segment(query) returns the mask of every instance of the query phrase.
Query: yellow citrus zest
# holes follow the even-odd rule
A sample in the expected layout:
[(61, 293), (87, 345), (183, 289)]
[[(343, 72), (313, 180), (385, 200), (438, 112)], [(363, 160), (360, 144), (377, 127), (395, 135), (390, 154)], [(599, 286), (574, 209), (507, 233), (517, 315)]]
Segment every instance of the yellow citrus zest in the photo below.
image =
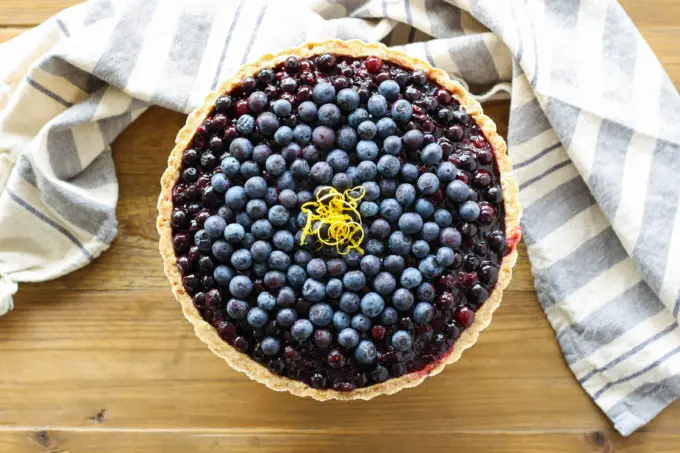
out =
[(302, 230), (300, 243), (304, 244), (306, 236), (314, 236), (319, 243), (318, 248), (325, 246), (335, 246), (340, 255), (345, 255), (354, 249), (363, 254), (363, 250), (360, 246), (364, 237), (364, 233), (361, 222), (361, 216), (357, 209), (359, 201), (366, 195), (364, 187), (358, 186), (341, 193), (332, 187), (321, 189), (317, 194), (316, 201), (310, 201), (301, 206), (301, 211), (307, 215), (306, 224)]

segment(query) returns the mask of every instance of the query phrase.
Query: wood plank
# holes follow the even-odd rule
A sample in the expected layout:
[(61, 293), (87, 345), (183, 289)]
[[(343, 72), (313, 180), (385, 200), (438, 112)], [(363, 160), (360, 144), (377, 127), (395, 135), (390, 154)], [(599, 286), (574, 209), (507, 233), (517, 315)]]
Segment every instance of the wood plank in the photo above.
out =
[(0, 25), (11, 26), (15, 26), (19, 25), (30, 26), (36, 25), (55, 15), (64, 9), (82, 2), (82, 0), (3, 0), (0, 4)]
[[(104, 408), (108, 411), (107, 427), (179, 428), (188, 426), (206, 428), (238, 427), (279, 429), (336, 427), (345, 430), (361, 429), (370, 419), (373, 426), (397, 430), (409, 428), (415, 418), (433, 430), (443, 430), (453, 426), (462, 430), (535, 429), (597, 429), (607, 426), (606, 420), (573, 379), (533, 292), (508, 292), (493, 322), (463, 359), (420, 387), (366, 403), (351, 404), (333, 402), (324, 404), (271, 391), (229, 368), (197, 339), (168, 290), (83, 292), (52, 290), (35, 286), (18, 292), (15, 309), (0, 322), (0, 426), (88, 426), (87, 418)], [(680, 407), (664, 414), (665, 419), (680, 420)]]
[(396, 432), (365, 433), (324, 431), (316, 432), (301, 429), (295, 432), (227, 432), (223, 431), (193, 432), (122, 432), (41, 430), (7, 432), (0, 437), (0, 451), (7, 453), (84, 452), (117, 453), (129, 451), (151, 453), (155, 452), (170, 453), (212, 453), (216, 451), (227, 451), (231, 453), (245, 453), (255, 451), (265, 451), (271, 453), (365, 452), (378, 453), (424, 451), (432, 453), (458, 451), (469, 453), (493, 452), (498, 453), (563, 453), (584, 452), (675, 453), (680, 442), (680, 434), (642, 433), (627, 439), (608, 431), (561, 432), (553, 433), (517, 432), (484, 433), (470, 432), (438, 432), (419, 426), (417, 430), (419, 434)]

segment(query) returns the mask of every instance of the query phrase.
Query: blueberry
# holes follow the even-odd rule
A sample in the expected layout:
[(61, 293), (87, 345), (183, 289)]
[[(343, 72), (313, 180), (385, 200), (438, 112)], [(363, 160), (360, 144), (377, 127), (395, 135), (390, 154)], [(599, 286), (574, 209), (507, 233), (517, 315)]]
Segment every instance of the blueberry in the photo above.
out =
[(397, 180), (392, 178), (381, 178), (378, 183), (380, 188), (381, 194), (385, 197), (392, 197), (396, 194), (397, 184)]
[(402, 143), (400, 138), (393, 135), (386, 138), (383, 143), (383, 147), (385, 152), (392, 155), (398, 155), (401, 151), (402, 147)]
[(391, 273), (399, 276), (404, 269), (405, 267), (405, 261), (403, 257), (398, 255), (388, 255), (383, 261), (383, 266), (385, 270)]
[(266, 171), (273, 176), (277, 176), (282, 175), (286, 168), (286, 162), (282, 155), (277, 154), (273, 154), (267, 158), (265, 165)]
[(223, 262), (228, 262), (234, 250), (233, 246), (224, 240), (221, 239), (216, 241), (212, 245), (212, 254), (219, 260)]
[(467, 222), (473, 222), (479, 218), (481, 210), (479, 206), (476, 202), (472, 201), (465, 201), (459, 208), (458, 214), (461, 218)]
[(436, 259), (435, 255), (429, 255), (421, 260), (419, 264), (418, 268), (421, 274), (426, 278), (431, 279), (440, 276), (443, 270), (440, 264)]
[(447, 247), (442, 247), (437, 250), (435, 257), (438, 263), (444, 268), (449, 267), (454, 264), (455, 258), (455, 254), (451, 248)]
[(358, 291), (362, 289), (366, 284), (366, 278), (362, 271), (348, 271), (343, 277), (343, 284), (346, 289), (353, 291)]
[(349, 158), (348, 154), (344, 151), (339, 149), (335, 149), (329, 153), (325, 161), (330, 165), (334, 172), (342, 172), (346, 170), (349, 166)]
[(224, 219), (226, 220), (224, 221), (231, 222), (233, 219), (233, 212), (228, 206), (224, 205), (218, 209), (218, 215)]
[(242, 134), (246, 135), (251, 134), (253, 130), (255, 125), (255, 120), (251, 115), (244, 114), (239, 117), (236, 123), (236, 127), (238, 131)]
[(342, 114), (340, 110), (337, 105), (333, 104), (325, 104), (320, 107), (317, 114), (318, 124), (325, 126), (332, 127), (338, 125), (341, 119)]
[(341, 259), (338, 258), (329, 260), (326, 264), (328, 275), (332, 277), (341, 277), (347, 270), (347, 264)]
[(374, 122), (368, 120), (364, 121), (358, 125), (357, 130), (359, 137), (363, 140), (370, 140), (374, 138), (377, 132), (377, 128)]
[(344, 292), (341, 296), (338, 305), (340, 309), (344, 312), (351, 314), (355, 313), (359, 310), (360, 302), (360, 297), (356, 293), (350, 292)]
[(375, 291), (382, 295), (388, 295), (393, 293), (396, 288), (397, 283), (394, 277), (390, 273), (386, 272), (380, 272), (375, 278), (373, 282), (373, 287)]
[(383, 297), (379, 294), (375, 292), (368, 292), (361, 300), (360, 305), (362, 313), (366, 316), (372, 318), (378, 316), (382, 311), (385, 305)]
[(273, 226), (268, 220), (264, 219), (260, 219), (255, 221), (251, 227), (251, 232), (256, 239), (262, 239), (266, 240), (271, 238), (273, 234)]
[(374, 94), (368, 99), (367, 106), (368, 112), (375, 118), (380, 118), (384, 116), (387, 112), (388, 107), (386, 98), (379, 94)]
[(410, 130), (405, 133), (403, 137), (403, 141), (405, 145), (412, 149), (419, 149), (423, 145), (424, 141), (424, 134), (420, 130), (414, 129), (415, 130)]
[(294, 262), (298, 265), (304, 268), (306, 268), (307, 264), (313, 259), (312, 254), (305, 250), (297, 250), (294, 254)]
[(414, 203), (416, 196), (416, 190), (412, 184), (404, 183), (398, 186), (395, 195), (396, 200), (404, 207), (408, 206)]
[(451, 225), (453, 220), (452, 216), (450, 212), (444, 209), (439, 209), (435, 211), (434, 218), (436, 224), (441, 228), (445, 228)]
[(336, 95), (336, 91), (332, 84), (325, 82), (319, 82), (313, 89), (312, 93), (312, 97), (315, 103), (320, 105), (330, 103), (335, 99)]
[(450, 162), (440, 162), (436, 172), (437, 176), (442, 183), (448, 183), (454, 180), (456, 176), (457, 170), (455, 166)]
[(290, 115), (292, 110), (292, 106), (289, 101), (284, 99), (280, 99), (275, 101), (272, 108), (275, 114), (279, 117), (286, 117)]
[(412, 249), (412, 254), (417, 258), (421, 258), (421, 259), (425, 257), (430, 253), (430, 247), (427, 241), (422, 240), (418, 240), (413, 243)]
[(293, 177), (297, 179), (303, 180), (307, 179), (310, 174), (311, 170), (309, 165), (307, 161), (302, 159), (297, 159), (291, 164), (290, 171)]
[(415, 207), (415, 211), (424, 219), (428, 219), (432, 217), (435, 211), (435, 207), (433, 203), (429, 200), (422, 198), (416, 199)]
[(361, 123), (369, 118), (369, 114), (364, 108), (359, 108), (354, 111), (348, 116), (348, 122), (351, 127), (356, 129)]
[(408, 311), (413, 306), (414, 302), (414, 295), (408, 289), (402, 288), (398, 288), (394, 293), (392, 297), (392, 304), (397, 310), (402, 311)]
[(312, 324), (309, 320), (305, 319), (300, 319), (295, 321), (291, 328), (291, 334), (294, 339), (299, 342), (302, 342), (306, 340), (312, 335), (314, 328)]
[(355, 269), (359, 267), (359, 266), (362, 256), (357, 250), (352, 250), (344, 256), (343, 259), (348, 266)]
[(267, 96), (264, 92), (260, 91), (252, 92), (248, 98), (248, 105), (251, 111), (256, 112), (260, 112), (264, 110), (267, 104), (268, 100)]
[(267, 187), (266, 181), (260, 176), (255, 176), (250, 178), (245, 182), (244, 187), (245, 192), (248, 197), (253, 198), (261, 198), (265, 195)]
[(284, 125), (278, 128), (274, 135), (274, 139), (276, 143), (282, 146), (289, 144), (293, 140), (294, 136), (293, 131), (290, 127)]
[(467, 200), (470, 196), (470, 188), (463, 182), (459, 180), (455, 180), (450, 182), (446, 188), (446, 194), (449, 199), (457, 203), (461, 203)]
[(360, 160), (368, 160), (372, 161), (376, 159), (379, 150), (377, 145), (374, 141), (366, 140), (362, 140), (357, 143), (356, 149), (356, 153)]
[(354, 151), (355, 147), (357, 143), (357, 133), (352, 128), (348, 126), (344, 126), (337, 131), (336, 138), (336, 143), (338, 147), (346, 151)]
[(385, 252), (385, 246), (384, 242), (376, 239), (369, 239), (365, 246), (365, 253), (371, 255), (382, 256)]
[(411, 251), (412, 245), (412, 241), (410, 237), (401, 231), (395, 231), (389, 236), (388, 243), (388, 247), (393, 254), (405, 256), (409, 255)]
[(239, 137), (233, 140), (230, 145), (229, 150), (230, 154), (240, 162), (242, 162), (250, 159), (252, 155), (253, 145), (248, 139)]
[(231, 280), (229, 284), (229, 291), (233, 297), (243, 299), (249, 296), (253, 290), (253, 284), (251, 280), (247, 277), (243, 275), (235, 275)]
[(289, 268), (290, 264), (290, 257), (284, 252), (279, 250), (275, 250), (270, 253), (267, 259), (267, 263), (269, 268), (274, 270), (285, 271)]
[(220, 194), (224, 193), (231, 187), (231, 183), (227, 177), (222, 173), (216, 173), (211, 179), (211, 185), (214, 191)]
[(267, 264), (265, 262), (259, 263), (261, 262), (254, 262), (251, 268), (253, 273), (256, 278), (263, 278), (265, 274), (269, 271)]
[(206, 252), (210, 251), (212, 246), (212, 242), (211, 238), (205, 230), (201, 229), (202, 230), (197, 231), (194, 237), (194, 243), (197, 248), (202, 252)]
[(401, 168), (401, 164), (398, 158), (394, 156), (390, 155), (383, 155), (379, 160), (377, 165), (377, 169), (380, 174), (384, 177), (389, 178), (393, 178), (397, 176)]
[(404, 99), (400, 99), (393, 104), (391, 109), (392, 117), (396, 122), (403, 123), (407, 122), (410, 120), (413, 113), (413, 109), (412, 105), (408, 101)]
[[(351, 318), (346, 312), (338, 311), (333, 314), (333, 325), (337, 331), (342, 331), (350, 326)], [(340, 343), (340, 336), (338, 336), (338, 340)]]
[(307, 265), (307, 273), (311, 278), (315, 279), (320, 280), (326, 275), (327, 269), (326, 262), (319, 258), (313, 258)]
[(272, 270), (264, 274), (263, 282), (266, 287), (270, 289), (276, 289), (280, 288), (284, 286), (286, 282), (286, 277), (284, 273), (280, 271)]
[(432, 173), (423, 173), (419, 178), (417, 183), (418, 189), (422, 193), (426, 195), (430, 195), (436, 192), (439, 187), (439, 181), (437, 177)]
[(422, 283), (423, 276), (419, 270), (411, 267), (404, 270), (401, 275), (400, 280), (401, 286), (408, 289), (412, 289), (415, 288)]
[(420, 301), (433, 301), (436, 295), (436, 291), (434, 287), (431, 283), (425, 282), (417, 287), (416, 292), (416, 298)]
[(279, 291), (276, 298), (277, 305), (282, 308), (291, 308), (295, 305), (296, 301), (296, 294), (294, 289), (288, 286), (283, 286)]
[(392, 198), (386, 198), (381, 201), (380, 206), (380, 213), (383, 218), (390, 222), (396, 222), (403, 213), (403, 208), (396, 199)]
[(413, 317), (414, 321), (418, 324), (427, 324), (432, 318), (434, 314), (434, 308), (430, 303), (426, 302), (419, 302), (414, 308), (413, 313)]
[(222, 287), (228, 287), (235, 274), (234, 270), (229, 267), (225, 265), (220, 265), (215, 268), (213, 273), (213, 277), (216, 282)]
[(326, 296), (326, 290), (324, 284), (314, 279), (308, 278), (303, 285), (301, 292), (303, 297), (308, 300), (314, 302), (318, 302), (324, 300)]
[(357, 314), (352, 318), (351, 323), (351, 327), (357, 331), (362, 333), (367, 332), (370, 330), (372, 322), (368, 317), (362, 314)]
[(300, 265), (295, 264), (288, 267), (286, 274), (287, 279), (290, 285), (297, 289), (301, 288), (307, 278), (306, 272), (304, 270)]
[(343, 288), (342, 281), (336, 278), (330, 278), (326, 284), (326, 293), (329, 298), (336, 299), (341, 296), (343, 292)]
[(255, 176), (259, 176), (261, 173), (261, 171), (258, 164), (251, 160), (245, 162), (241, 165), (240, 172), (243, 177), (247, 179)]
[(379, 208), (377, 204), (369, 201), (365, 201), (360, 203), (359, 210), (360, 213), (363, 218), (368, 218), (376, 216), (379, 212)]
[(226, 241), (231, 243), (238, 244), (243, 240), (245, 233), (245, 229), (240, 225), (236, 223), (231, 224), (227, 225), (224, 231), (224, 237)]
[(420, 174), (418, 168), (414, 165), (409, 163), (405, 163), (401, 168), (400, 175), (402, 180), (409, 183), (413, 183), (417, 181)]
[(248, 324), (255, 328), (259, 328), (264, 326), (268, 321), (268, 316), (266, 312), (262, 309), (258, 307), (254, 307), (250, 309), (247, 315), (247, 320)]
[(461, 245), (462, 241), (462, 236), (459, 231), (452, 227), (450, 227), (442, 230), (439, 236), (440, 243), (445, 246), (455, 250)]
[(314, 123), (317, 118), (318, 109), (315, 103), (311, 101), (305, 101), (300, 104), (297, 109), (298, 115), (300, 119), (304, 122), (309, 123)]
[(397, 82), (393, 80), (386, 80), (381, 82), (378, 88), (378, 93), (383, 96), (388, 100), (393, 101), (399, 96), (400, 88)]
[(372, 364), (375, 360), (377, 355), (377, 350), (374, 344), (370, 341), (366, 340), (362, 340), (358, 345), (355, 350), (355, 357), (357, 361), (361, 364), (366, 365)]
[(333, 174), (333, 170), (331, 166), (326, 162), (317, 162), (312, 166), (310, 174), (311, 174), (311, 179), (318, 184), (329, 184), (332, 182)]
[(268, 219), (271, 224), (275, 226), (281, 226), (285, 225), (288, 221), (290, 217), (288, 210), (284, 206), (280, 205), (276, 205), (271, 208), (268, 212)]
[(377, 275), (380, 273), (381, 265), (381, 261), (377, 256), (373, 255), (367, 255), (362, 258), (360, 266), (362, 272), (367, 276), (372, 277)]
[[(367, 181), (361, 184), (365, 192), (364, 200), (371, 201), (375, 201), (379, 198), (380, 194), (380, 189), (378, 184), (373, 181)], [(374, 172), (377, 173), (377, 168), (373, 162), (368, 161), (364, 161), (359, 164), (359, 168), (362, 169), (363, 168), (367, 175)]]
[(225, 195), (225, 201), (228, 207), (235, 210), (240, 210), (244, 208), (247, 202), (247, 197), (244, 188), (239, 186), (235, 186), (228, 189)]
[(261, 133), (267, 136), (272, 136), (278, 129), (280, 125), (279, 121), (275, 114), (270, 112), (264, 112), (257, 117), (256, 122), (257, 127)]
[(280, 349), (280, 343), (278, 339), (271, 337), (267, 337), (263, 339), (261, 345), (261, 349), (264, 354), (268, 356), (274, 356), (278, 354)]
[(338, 337), (338, 341), (337, 339), (339, 345), (345, 348), (350, 349), (354, 348), (358, 343), (360, 339), (359, 335), (357, 331), (351, 328), (345, 328), (339, 332)]
[(222, 236), (227, 225), (226, 221), (222, 217), (215, 215), (209, 217), (205, 220), (204, 227), (205, 230), (208, 235), (209, 236), (214, 239), (220, 238)]
[(434, 241), (439, 238), (440, 232), (440, 228), (436, 223), (432, 222), (427, 222), (423, 224), (420, 236), (424, 241), (430, 242)]
[(360, 176), (359, 172), (358, 167), (354, 166), (351, 166), (347, 169), (346, 174), (350, 181), (352, 186), (355, 186), (362, 183), (364, 181), (363, 180)]
[(294, 249), (295, 241), (294, 235), (290, 231), (284, 230), (278, 230), (274, 235), (272, 241), (274, 247), (285, 252), (290, 252)]
[(280, 310), (279, 310), (276, 316), (276, 320), (277, 324), (284, 328), (289, 327), (297, 320), (297, 315), (296, 311), (290, 308), (285, 308)]
[(221, 165), (222, 172), (227, 178), (232, 178), (239, 174), (240, 167), (240, 163), (236, 158), (229, 156), (222, 160)]
[(301, 146), (308, 145), (311, 141), (312, 135), (312, 131), (311, 127), (305, 124), (298, 124), (293, 130), (293, 137), (296, 143)]
[(389, 136), (395, 135), (397, 131), (397, 127), (395, 122), (390, 118), (381, 118), (376, 124), (378, 137), (383, 139)]
[(245, 248), (249, 249), (254, 244), (256, 240), (252, 234), (253, 233), (247, 232), (246, 232), (244, 236), (244, 238), (241, 244), (243, 248)]
[(324, 303), (318, 303), (311, 306), (309, 312), (309, 319), (314, 325), (319, 326), (324, 326), (328, 325), (332, 322), (333, 316), (333, 310), (328, 304)]
[(240, 271), (246, 270), (250, 268), (252, 264), (252, 257), (250, 251), (245, 249), (239, 249), (232, 254), (230, 261), (233, 267)]
[(285, 171), (282, 175), (278, 177), (276, 185), (277, 189), (282, 191), (287, 189), (291, 190), (295, 190), (296, 186), (294, 178), (290, 171)]
[(246, 230), (249, 230), (252, 225), (252, 221), (248, 215), (247, 212), (241, 212), (236, 215), (235, 222), (240, 225)]
[(360, 102), (360, 98), (358, 93), (354, 89), (348, 88), (344, 88), (338, 92), (336, 101), (338, 106), (345, 112), (351, 112), (358, 108)]
[(273, 309), (276, 305), (276, 300), (271, 293), (265, 291), (258, 294), (257, 299), (257, 306), (263, 310), (269, 311)]
[(423, 225), (423, 221), (420, 215), (412, 212), (408, 212), (403, 214), (399, 217), (398, 224), (401, 231), (406, 234), (415, 234), (421, 231)]
[(239, 320), (244, 319), (248, 313), (249, 307), (246, 301), (235, 299), (231, 299), (227, 304), (226, 309), (227, 313), (232, 319)]
[(272, 247), (270, 243), (262, 240), (258, 240), (251, 246), (250, 251), (253, 260), (257, 262), (265, 262), (269, 257), (272, 251)]
[[(253, 161), (259, 165), (264, 166), (267, 159), (271, 154), (272, 156), (272, 151), (270, 147), (265, 144), (260, 144), (255, 146), (252, 153), (252, 157)], [(223, 171), (224, 173), (224, 166)]]
[(329, 127), (321, 125), (315, 128), (313, 132), (312, 138), (313, 144), (317, 146), (322, 149), (328, 149), (332, 148), (334, 144), (336, 139), (335, 132)]

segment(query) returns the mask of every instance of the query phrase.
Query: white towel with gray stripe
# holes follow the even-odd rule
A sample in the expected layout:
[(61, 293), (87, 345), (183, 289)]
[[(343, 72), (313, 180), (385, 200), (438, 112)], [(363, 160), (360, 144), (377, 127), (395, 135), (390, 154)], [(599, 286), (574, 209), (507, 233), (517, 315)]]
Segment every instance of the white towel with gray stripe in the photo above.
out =
[(118, 1), (94, 0), (67, 10), (0, 48), (0, 314), (11, 308), (18, 282), (53, 279), (86, 265), (108, 247), (116, 233), (117, 182), (109, 144), (151, 104), (189, 113), (208, 92), (243, 63), (263, 53), (306, 42), (335, 38), (386, 42), (462, 78), (475, 94), (512, 84), (509, 145), (524, 211), (523, 228), (539, 298), (570, 366), (579, 382), (625, 436), (646, 423), (680, 394), (680, 332), (677, 321), (680, 309), (680, 132), (680, 97), (659, 63), (620, 6), (612, 0), (545, 0), (536, 2), (477, 0), (313, 0), (309, 2), (243, 0), (227, 2), (216, 0), (134, 0)]

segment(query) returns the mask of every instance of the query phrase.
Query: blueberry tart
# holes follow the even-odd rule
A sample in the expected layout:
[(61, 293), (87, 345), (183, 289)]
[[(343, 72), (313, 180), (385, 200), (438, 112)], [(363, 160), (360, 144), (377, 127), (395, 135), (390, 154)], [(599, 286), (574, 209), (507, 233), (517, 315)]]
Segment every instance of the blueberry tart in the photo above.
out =
[(333, 40), (285, 50), (242, 67), (239, 73), (206, 98), (204, 105), (190, 114), (178, 137), (162, 179), (158, 223), (160, 248), (172, 289), (199, 338), (231, 366), (273, 389), (318, 399), (367, 399), (417, 385), (459, 358), (488, 324), (510, 279), (520, 235), (520, 209), (505, 143), (477, 102), (443, 71), (380, 44)]

